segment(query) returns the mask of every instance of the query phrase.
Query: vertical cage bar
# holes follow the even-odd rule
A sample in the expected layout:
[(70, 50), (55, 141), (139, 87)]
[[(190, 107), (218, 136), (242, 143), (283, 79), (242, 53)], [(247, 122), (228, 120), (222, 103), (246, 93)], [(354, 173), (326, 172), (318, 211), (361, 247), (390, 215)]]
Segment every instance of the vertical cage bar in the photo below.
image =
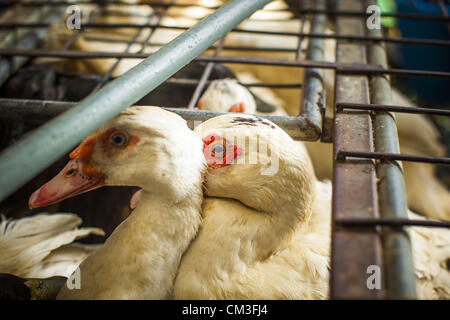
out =
[[(334, 160), (332, 212), (333, 221), (343, 218), (375, 218), (377, 214), (375, 165), (371, 160), (359, 159), (348, 159), (342, 162), (336, 159), (337, 153), (341, 150), (351, 151), (356, 150), (373, 151), (372, 126), (369, 111), (341, 111), (335, 110), (334, 137), (334, 144), (333, 148)], [(375, 266), (382, 270), (380, 248), (380, 240), (375, 227), (361, 228), (351, 228), (341, 227), (333, 222), (332, 235), (332, 245), (330, 291), (330, 298), (335, 299), (375, 299), (383, 297), (383, 289), (371, 289), (367, 284), (369, 266)], [(344, 102), (369, 103), (368, 80), (366, 76), (356, 75), (344, 75), (336, 73), (335, 103)], [(363, 45), (345, 40), (338, 40), (336, 51), (336, 61), (343, 63), (366, 63), (365, 49)], [(365, 26), (363, 18), (337, 16), (336, 29), (338, 34), (363, 35)], [(355, 10), (364, 11), (364, 6), (360, 1), (349, 0), (336, 3), (338, 10)]]
[[(325, 106), (319, 106), (322, 100), (323, 88), (323, 72), (321, 69), (313, 68), (306, 68), (304, 73), (302, 94), (299, 115), (308, 118), (320, 133), (323, 128), (322, 127), (322, 117), (321, 108), (325, 108)], [(323, 61), (324, 57), (324, 46), (322, 38), (309, 38), (307, 53), (307, 60), (316, 61)], [(312, 19), (310, 32), (313, 33), (323, 34), (325, 32), (326, 16), (325, 14), (314, 14)], [(325, 0), (314, 1), (314, 9), (319, 10), (326, 10), (326, 4)]]
[[(415, 299), (415, 286), (414, 269), (410, 242), (407, 232), (402, 228), (383, 228), (382, 236), (385, 277), (386, 293), (388, 298), (399, 299)], [(379, 213), (382, 218), (408, 218), (405, 188), (402, 170), (399, 163), (395, 161), (382, 161), (377, 163)], [(399, 144), (394, 115), (389, 112), (376, 111), (373, 121), (375, 146), (375, 152), (392, 153), (400, 153)], [(371, 103), (378, 104), (392, 104), (389, 75), (371, 75), (370, 80)], [(376, 65), (380, 65), (384, 68), (388, 68), (384, 44), (374, 42), (367, 45), (368, 63)], [(382, 37), (381, 29), (367, 29), (368, 35)], [(376, 4), (376, 1), (369, 0), (369, 4)]]

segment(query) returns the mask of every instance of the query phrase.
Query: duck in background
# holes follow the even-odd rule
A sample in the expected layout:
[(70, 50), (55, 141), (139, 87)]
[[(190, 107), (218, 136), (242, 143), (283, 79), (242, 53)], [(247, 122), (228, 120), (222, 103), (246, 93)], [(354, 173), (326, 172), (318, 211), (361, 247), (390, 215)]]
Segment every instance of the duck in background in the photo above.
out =
[[(198, 109), (220, 112), (237, 112), (253, 114), (278, 115), (287, 115), (282, 106), (282, 102), (270, 89), (264, 88), (256, 88), (248, 89), (244, 86), (236, 79), (227, 78), (227, 79), (212, 80), (208, 87), (199, 100), (197, 106)], [(261, 82), (258, 79), (249, 73), (238, 74), (239, 79), (245, 79), (246, 83), (256, 84)]]

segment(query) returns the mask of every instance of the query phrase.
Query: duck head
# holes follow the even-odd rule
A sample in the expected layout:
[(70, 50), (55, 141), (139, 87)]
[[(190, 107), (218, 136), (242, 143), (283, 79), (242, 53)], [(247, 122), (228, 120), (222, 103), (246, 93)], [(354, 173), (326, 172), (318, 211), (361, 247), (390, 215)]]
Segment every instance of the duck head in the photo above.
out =
[[(246, 205), (261, 211), (272, 212), (280, 211), (284, 207), (290, 212), (296, 212), (301, 218), (305, 218), (310, 212), (315, 198), (315, 184), (316, 180), (311, 162), (306, 150), (303, 145), (296, 142), (277, 126), (268, 120), (256, 116), (245, 114), (240, 115), (229, 114), (213, 118), (203, 123), (193, 131), (202, 139), (204, 144), (203, 149), (208, 168), (205, 180), (205, 193), (209, 196), (231, 198), (239, 201)], [(288, 203), (292, 208), (286, 208)]]
[(71, 159), (59, 174), (32, 194), (29, 200), (29, 208), (34, 208), (49, 205), (106, 185), (113, 186), (137, 186), (149, 192), (164, 194), (175, 201), (187, 196), (193, 187), (192, 180), (201, 185), (204, 160), (202, 152), (202, 143), (187, 126), (185, 120), (175, 114), (156, 107), (130, 107), (89, 136), (74, 150), (70, 154)]
[(221, 79), (212, 81), (208, 88), (199, 100), (198, 105), (197, 105), (199, 109), (219, 112), (251, 113), (252, 114), (256, 112), (256, 103), (251, 93), (243, 86), (239, 84), (237, 80), (233, 79)]

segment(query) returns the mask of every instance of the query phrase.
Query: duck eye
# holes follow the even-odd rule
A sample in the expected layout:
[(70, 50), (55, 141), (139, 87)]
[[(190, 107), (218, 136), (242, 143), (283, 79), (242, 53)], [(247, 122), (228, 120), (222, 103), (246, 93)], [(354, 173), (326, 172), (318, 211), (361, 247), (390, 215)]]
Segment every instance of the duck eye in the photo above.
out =
[(213, 146), (211, 150), (213, 156), (216, 157), (223, 157), (225, 150), (224, 146), (221, 144), (217, 144)]
[(111, 140), (110, 141), (112, 145), (117, 146), (124, 146), (127, 142), (127, 138), (125, 134), (121, 133), (116, 133), (111, 136)]

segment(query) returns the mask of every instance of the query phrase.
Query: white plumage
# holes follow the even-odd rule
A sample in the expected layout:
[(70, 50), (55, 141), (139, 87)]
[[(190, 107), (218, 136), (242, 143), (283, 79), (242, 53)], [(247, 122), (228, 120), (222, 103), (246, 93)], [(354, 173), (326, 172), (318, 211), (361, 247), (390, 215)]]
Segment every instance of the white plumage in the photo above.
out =
[[(197, 237), (184, 255), (175, 284), (175, 297), (181, 299), (324, 299), (328, 297), (331, 212), (331, 184), (317, 181), (304, 147), (294, 141), (284, 132), (268, 121), (245, 115), (230, 114), (210, 119), (194, 130), (205, 140), (212, 134), (225, 138), (244, 150), (234, 163), (221, 167), (210, 166), (207, 173), (205, 189), (208, 196), (203, 203), (203, 224)], [(450, 273), (446, 264), (450, 256), (450, 230), (441, 229), (415, 228), (410, 229), (415, 267), (418, 298), (423, 299), (449, 299)], [(261, 175), (261, 169), (274, 164), (267, 159), (269, 153), (271, 159), (277, 158), (278, 168), (272, 175)], [(251, 143), (257, 144), (269, 139), (269, 150), (266, 154), (261, 148), (250, 148)], [(258, 159), (258, 163), (251, 163), (248, 159)], [(410, 218), (418, 218), (411, 211)]]
[(173, 294), (173, 283), (182, 255), (196, 234), (201, 221), (202, 183), (202, 176), (204, 165), (201, 140), (194, 135), (183, 119), (175, 114), (153, 107), (135, 107), (126, 109), (118, 117), (106, 124), (86, 139), (82, 143), (71, 155), (72, 159), (62, 172), (34, 193), (30, 199), (31, 206), (46, 205), (77, 194), (104, 184), (111, 185), (139, 186), (143, 189), (142, 196), (136, 208), (127, 219), (118, 226), (104, 244), (80, 264), (81, 289), (75, 290), (64, 286), (59, 294), (57, 299), (164, 299), (171, 298)]
[(0, 273), (7, 273), (26, 278), (46, 278), (54, 276), (63, 276), (68, 277), (89, 254), (97, 249), (98, 245), (89, 245), (72, 242), (85, 237), (91, 234), (104, 235), (103, 230), (96, 228), (79, 228), (82, 222), (80, 218), (73, 214), (50, 214), (42, 213), (37, 215), (14, 220), (3, 217), (0, 226)]

